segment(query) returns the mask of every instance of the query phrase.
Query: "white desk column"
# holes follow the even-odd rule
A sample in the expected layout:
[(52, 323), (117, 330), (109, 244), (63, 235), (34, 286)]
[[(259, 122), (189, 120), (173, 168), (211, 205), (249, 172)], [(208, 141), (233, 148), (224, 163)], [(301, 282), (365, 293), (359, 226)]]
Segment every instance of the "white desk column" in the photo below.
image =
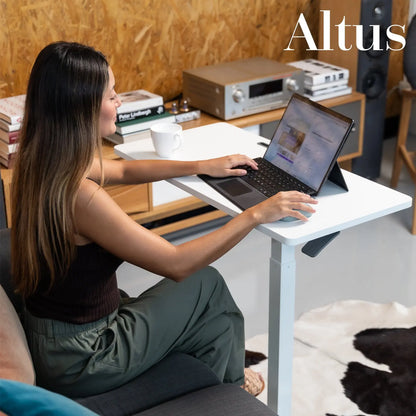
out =
[(291, 412), (292, 390), (292, 374), (294, 323), (296, 266), (295, 261), (295, 247), (282, 244), (272, 238), (271, 243), (270, 274), (269, 309), (268, 375), (268, 406), (280, 416), (290, 416)]

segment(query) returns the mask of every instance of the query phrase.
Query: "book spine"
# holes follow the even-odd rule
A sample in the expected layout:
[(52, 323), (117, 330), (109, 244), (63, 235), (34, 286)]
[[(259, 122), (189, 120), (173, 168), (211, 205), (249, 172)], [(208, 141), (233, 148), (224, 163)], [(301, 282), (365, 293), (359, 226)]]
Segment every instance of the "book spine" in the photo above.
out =
[(308, 89), (312, 91), (317, 91), (323, 89), (332, 87), (341, 86), (347, 87), (348, 85), (348, 79), (344, 79), (337, 81), (323, 84), (313, 85), (310, 83), (305, 81), (304, 86)]
[(1, 113), (1, 108), (0, 111), (0, 119), (6, 122), (11, 125), (19, 124), (21, 123), (23, 119), (23, 115), (13, 114), (6, 114), (2, 112)]
[(118, 123), (122, 122), (127, 121), (142, 119), (146, 117), (158, 115), (162, 114), (165, 112), (165, 108), (163, 105), (159, 105), (154, 107), (150, 107), (143, 109), (137, 110), (124, 113), (118, 113), (117, 116), (117, 121)]
[(120, 144), (138, 140), (150, 138), (150, 129), (146, 129), (144, 130), (143, 130), (127, 134), (120, 135), (119, 133), (115, 133), (107, 136), (104, 138), (116, 144)]
[(325, 94), (333, 93), (334, 92), (343, 91), (349, 87), (346, 85), (344, 86), (332, 87), (319, 89), (317, 90), (312, 90), (305, 87), (304, 92), (312, 96), (319, 96)]
[(118, 107), (117, 112), (118, 114), (126, 113), (153, 107), (164, 105), (163, 97), (156, 95), (140, 100), (130, 101), (124, 101), (121, 93), (120, 97), (122, 104)]
[(6, 168), (10, 169), (14, 168), (14, 159), (8, 160), (6, 160), (0, 157), (0, 164)]
[(149, 129), (153, 125), (159, 122), (174, 123), (176, 120), (175, 115), (166, 112), (158, 116), (150, 116), (150, 117), (138, 120), (138, 121), (134, 120), (121, 123), (116, 123), (116, 129), (117, 133), (122, 134), (126, 134), (144, 130)]
[(329, 64), (325, 62), (312, 59), (308, 59), (304, 60), (288, 63), (297, 68), (302, 69), (305, 73), (305, 83), (307, 84), (316, 85), (321, 84), (330, 83), (342, 80), (348, 80), (349, 76), (349, 71), (348, 69)]
[(0, 119), (4, 120), (10, 124), (17, 124), (22, 122), (24, 113), (25, 95), (20, 95), (18, 96), (8, 97), (0, 100)]
[(120, 144), (124, 143), (123, 136), (119, 135), (118, 133), (114, 133), (106, 136), (103, 138), (116, 144)]
[(0, 130), (0, 140), (2, 140), (7, 143), (12, 144), (12, 143), (16, 143), (18, 138), (19, 132), (20, 131), (15, 131), (11, 132), (5, 131), (1, 129)]
[(336, 71), (336, 72), (317, 74), (311, 75), (305, 74), (305, 80), (309, 83), (313, 85), (324, 84), (333, 82), (348, 78), (348, 71)]
[(16, 153), (8, 154), (4, 154), (0, 152), (0, 164), (1, 164), (7, 168), (13, 168), (16, 157)]
[(344, 89), (343, 90), (326, 94), (322, 94), (317, 96), (313, 96), (308, 94), (303, 94), (308, 98), (309, 98), (313, 101), (319, 101), (337, 97), (340, 96), (349, 94), (352, 92), (352, 88), (350, 87), (348, 87)]
[(10, 123), (0, 118), (0, 129), (3, 130), (10, 132), (12, 132), (20, 130), (21, 127), (21, 123), (10, 124)]
[(2, 140), (0, 140), (0, 151), (4, 154), (9, 154), (17, 152), (18, 143), (13, 143), (11, 144), (7, 143)]

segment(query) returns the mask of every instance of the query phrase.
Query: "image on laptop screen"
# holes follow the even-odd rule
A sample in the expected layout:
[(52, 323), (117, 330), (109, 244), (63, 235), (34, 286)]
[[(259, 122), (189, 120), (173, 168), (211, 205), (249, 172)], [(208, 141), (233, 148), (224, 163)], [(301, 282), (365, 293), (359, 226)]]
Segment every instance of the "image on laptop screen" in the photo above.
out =
[(324, 107), (303, 100), (298, 95), (293, 95), (291, 102), (288, 106), (276, 130), (264, 157), (268, 161), (293, 176), (313, 189), (318, 190), (322, 182), (322, 178), (326, 175), (350, 127), (350, 120)]

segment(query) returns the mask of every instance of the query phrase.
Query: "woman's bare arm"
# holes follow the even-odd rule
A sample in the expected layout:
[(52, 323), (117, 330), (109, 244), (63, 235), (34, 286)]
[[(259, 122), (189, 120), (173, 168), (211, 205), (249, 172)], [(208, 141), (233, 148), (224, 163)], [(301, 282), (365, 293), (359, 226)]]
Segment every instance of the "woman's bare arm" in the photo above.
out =
[[(185, 176), (197, 174), (206, 174), (217, 177), (234, 176), (240, 176), (246, 174), (246, 169), (234, 169), (238, 166), (247, 165), (256, 170), (257, 164), (250, 158), (243, 155), (232, 155), (214, 159), (195, 161), (152, 160), (140, 160), (136, 161), (116, 160), (103, 159), (103, 167), (105, 184), (130, 184), (147, 183), (175, 177)], [(101, 169), (98, 158), (95, 158), (88, 176), (94, 180), (99, 181), (101, 177)]]
[(81, 186), (76, 205), (75, 216), (79, 235), (98, 244), (122, 259), (157, 274), (179, 281), (216, 260), (237, 244), (254, 228), (261, 223), (273, 222), (285, 216), (290, 215), (305, 221), (308, 219), (296, 210), (315, 212), (311, 205), (317, 203), (314, 199), (304, 194), (297, 192), (282, 192), (258, 205), (247, 210), (231, 220), (227, 224), (204, 236), (176, 246), (136, 223), (127, 215), (118, 206), (105, 191), (92, 181), (85, 180)]

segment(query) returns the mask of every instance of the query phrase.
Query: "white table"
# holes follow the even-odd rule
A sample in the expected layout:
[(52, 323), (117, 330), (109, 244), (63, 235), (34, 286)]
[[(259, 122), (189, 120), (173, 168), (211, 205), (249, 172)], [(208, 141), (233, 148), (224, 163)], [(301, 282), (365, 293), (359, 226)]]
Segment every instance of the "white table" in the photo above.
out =
[[(317, 198), (319, 202), (315, 207), (317, 212), (305, 223), (299, 221), (291, 222), (278, 222), (260, 226), (256, 228), (271, 238), (269, 310), (269, 328), (268, 405), (281, 416), (290, 416), (291, 410), (294, 312), (295, 308), (295, 280), (296, 276), (295, 247), (306, 242), (395, 212), (410, 207), (413, 200), (408, 196), (346, 171), (342, 171), (350, 191), (346, 192), (330, 182), (325, 184)], [(258, 145), (258, 142), (268, 142), (263, 138), (226, 123), (217, 123), (184, 131), (184, 144), (170, 159), (189, 160), (206, 159), (236, 153), (244, 153), (253, 158), (264, 155), (265, 147)], [(191, 176), (168, 180), (173, 184), (232, 216), (236, 215), (242, 211), (197, 177)], [(126, 159), (154, 159), (158, 158), (149, 139), (115, 146), (115, 153)]]

